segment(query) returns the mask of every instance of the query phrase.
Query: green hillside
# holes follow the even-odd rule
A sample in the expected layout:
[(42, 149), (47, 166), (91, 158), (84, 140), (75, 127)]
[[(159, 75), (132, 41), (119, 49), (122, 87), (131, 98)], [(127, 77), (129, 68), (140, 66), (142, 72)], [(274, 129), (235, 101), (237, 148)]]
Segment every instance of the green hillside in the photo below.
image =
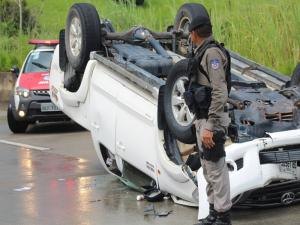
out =
[[(98, 10), (101, 18), (107, 18), (111, 20), (116, 30), (120, 31), (125, 30), (134, 25), (143, 25), (154, 30), (164, 31), (168, 25), (172, 24), (176, 12), (180, 5), (186, 2), (200, 2), (206, 6), (212, 18), (215, 37), (220, 41), (224, 42), (228, 48), (257, 62), (265, 65), (273, 69), (289, 75), (300, 60), (300, 4), (299, 0), (205, 0), (201, 1), (165, 0), (145, 0), (145, 4), (141, 7), (137, 7), (133, 4), (120, 4), (113, 0), (89, 0), (91, 1), (80, 1), (94, 4)], [(28, 6), (37, 18), (39, 28), (34, 29), (30, 35), (24, 35), (20, 37), (9, 38), (5, 36), (0, 36), (0, 70), (8, 70), (12, 64), (17, 64), (20, 66), (31, 46), (26, 45), (29, 38), (37, 38), (50, 39), (57, 38), (59, 30), (64, 27), (67, 13), (69, 8), (74, 2), (79, 2), (72, 0), (27, 0)]]

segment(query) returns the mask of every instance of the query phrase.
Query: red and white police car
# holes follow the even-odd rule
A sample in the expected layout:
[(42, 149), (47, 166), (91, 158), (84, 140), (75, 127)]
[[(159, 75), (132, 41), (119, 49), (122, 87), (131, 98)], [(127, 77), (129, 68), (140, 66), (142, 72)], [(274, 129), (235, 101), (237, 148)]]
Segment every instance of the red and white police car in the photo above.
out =
[(49, 72), (54, 50), (59, 41), (57, 40), (30, 40), (29, 43), (35, 46), (33, 50), (30, 50), (20, 71), (17, 67), (13, 67), (11, 71), (17, 75), (17, 77), (14, 92), (10, 99), (7, 112), (7, 119), (10, 130), (15, 133), (21, 133), (25, 132), (29, 124), (40, 122), (51, 122), (64, 120), (68, 120), (68, 117), (59, 110), (51, 101), (49, 94)]

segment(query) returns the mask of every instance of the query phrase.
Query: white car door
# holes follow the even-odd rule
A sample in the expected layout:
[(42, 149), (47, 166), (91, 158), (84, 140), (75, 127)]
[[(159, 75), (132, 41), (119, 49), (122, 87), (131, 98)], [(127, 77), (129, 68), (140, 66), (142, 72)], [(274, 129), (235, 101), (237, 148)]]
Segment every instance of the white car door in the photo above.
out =
[[(118, 102), (116, 129), (116, 149), (117, 153), (122, 159), (151, 177), (155, 179), (156, 163), (155, 132), (156, 126), (155, 124), (157, 107), (153, 101), (145, 96), (142, 91), (140, 92), (135, 88), (130, 89), (130, 85), (124, 85), (120, 90), (117, 98)], [(149, 93), (145, 93), (150, 97)]]
[(90, 97), (90, 105), (89, 109), (91, 117), (90, 121), (91, 125), (91, 130), (93, 137), (97, 143), (101, 143), (115, 155), (115, 135), (117, 104), (117, 96), (121, 88), (121, 84), (115, 78), (114, 71), (110, 70), (104, 66), (97, 65), (94, 70), (91, 82)]

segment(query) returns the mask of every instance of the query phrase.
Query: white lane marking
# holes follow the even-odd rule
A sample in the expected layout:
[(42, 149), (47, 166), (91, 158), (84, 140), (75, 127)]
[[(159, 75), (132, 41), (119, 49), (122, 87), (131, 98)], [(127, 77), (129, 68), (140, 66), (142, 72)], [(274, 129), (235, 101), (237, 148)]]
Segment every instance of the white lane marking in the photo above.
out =
[(33, 187), (29, 187), (25, 186), (26, 187), (16, 188), (13, 190), (19, 192), (31, 190), (32, 188)]
[(0, 143), (7, 144), (7, 145), (11, 145), (21, 147), (28, 149), (37, 150), (43, 151), (50, 150), (50, 148), (43, 147), (30, 145), (25, 144), (21, 143), (8, 141), (4, 140), (0, 140)]

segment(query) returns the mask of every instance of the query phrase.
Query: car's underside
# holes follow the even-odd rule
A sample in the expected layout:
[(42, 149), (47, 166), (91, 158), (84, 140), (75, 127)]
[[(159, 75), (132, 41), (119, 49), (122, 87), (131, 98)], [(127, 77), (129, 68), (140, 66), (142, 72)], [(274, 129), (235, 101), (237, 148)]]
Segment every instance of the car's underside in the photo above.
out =
[(260, 138), (265, 136), (267, 132), (275, 132), (295, 129), (299, 128), (299, 110), (300, 88), (296, 86), (289, 88), (284, 88), (280, 90), (272, 90), (267, 87), (265, 83), (257, 81), (250, 82), (244, 81), (237, 81), (233, 80), (233, 89), (230, 94), (230, 99), (229, 101), (231, 106), (230, 111), (231, 123), (229, 129), (229, 135), (233, 142), (243, 142), (252, 140), (256, 138)]

